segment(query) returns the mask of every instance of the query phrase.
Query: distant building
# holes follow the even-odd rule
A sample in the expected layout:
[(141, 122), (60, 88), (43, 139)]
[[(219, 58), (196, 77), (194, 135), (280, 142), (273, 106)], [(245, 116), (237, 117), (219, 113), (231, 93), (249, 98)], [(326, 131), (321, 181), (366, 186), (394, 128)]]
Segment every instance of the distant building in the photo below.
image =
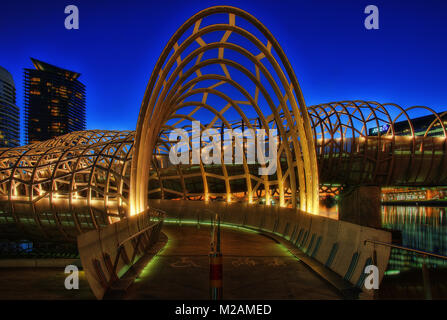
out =
[(14, 147), (19, 146), (20, 142), (19, 123), (19, 109), (16, 105), (16, 94), (15, 85), (11, 74), (4, 68), (0, 67), (0, 147)]
[[(430, 114), (430, 115), (418, 117), (411, 120), (414, 128), (414, 134), (417, 136), (423, 136), (430, 127), (430, 129), (426, 136), (443, 136), (443, 130), (441, 125), (434, 114)], [(394, 127), (395, 135), (401, 136), (404, 135), (411, 135), (411, 129), (408, 121), (406, 120), (395, 122)], [(384, 124), (379, 128), (375, 127), (369, 129), (369, 136), (377, 136), (380, 128), (381, 135), (386, 134), (389, 128), (389, 124)], [(438, 115), (441, 119), (447, 131), (447, 114), (439, 113)]]
[(85, 86), (77, 80), (81, 74), (60, 68), (38, 60), (31, 58), (33, 64), (36, 69), (25, 69), (25, 140), (27, 144), (33, 142), (46, 140), (64, 134), (75, 131), (85, 130), (86, 124), (85, 108), (86, 103), (85, 90)]

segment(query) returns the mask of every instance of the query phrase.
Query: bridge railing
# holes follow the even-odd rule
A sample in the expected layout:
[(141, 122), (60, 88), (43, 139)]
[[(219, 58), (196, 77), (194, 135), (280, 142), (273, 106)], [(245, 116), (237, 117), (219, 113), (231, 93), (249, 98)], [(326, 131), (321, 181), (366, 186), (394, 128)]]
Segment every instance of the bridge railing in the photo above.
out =
[(82, 234), (78, 238), (78, 247), (82, 265), (91, 288), (93, 292), (98, 299), (102, 299), (107, 292), (112, 289), (114, 285), (158, 240), (165, 214), (162, 210), (154, 209), (151, 208), (144, 212), (99, 229)]
[(364, 242), (364, 246), (370, 243), (374, 245), (374, 248), (376, 245), (383, 246), (393, 248), (409, 252), (412, 252), (419, 255), (422, 255), (424, 259), (422, 266), (422, 271), (424, 291), (425, 297), (428, 301), (432, 299), (432, 293), (429, 274), (429, 270), (427, 266), (426, 259), (428, 257), (439, 258), (437, 259), (447, 260), (447, 256), (437, 254), (430, 252), (425, 251), (406, 247), (375, 240), (366, 239)]
[(223, 265), (221, 247), (221, 232), (220, 228), (221, 218), (219, 213), (208, 209), (204, 210), (210, 214), (211, 225), (210, 232), (210, 252), (209, 256), (210, 268), (209, 275), (210, 297), (211, 300), (221, 300), (223, 292)]

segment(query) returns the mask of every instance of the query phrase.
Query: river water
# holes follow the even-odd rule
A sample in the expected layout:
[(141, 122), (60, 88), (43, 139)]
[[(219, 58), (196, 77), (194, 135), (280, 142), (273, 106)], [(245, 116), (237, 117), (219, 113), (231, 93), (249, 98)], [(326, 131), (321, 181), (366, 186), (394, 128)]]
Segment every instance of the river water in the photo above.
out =
[[(400, 231), (402, 236), (402, 246), (447, 256), (447, 207), (401, 206), (382, 206), (382, 227), (386, 229)], [(420, 269), (425, 259), (420, 255), (406, 251), (396, 249), (392, 249), (388, 270), (399, 271), (407, 270), (416, 268)], [(333, 219), (338, 219), (338, 213), (337, 206), (330, 208), (320, 206), (320, 215), (326, 216)], [(426, 262), (428, 266), (435, 268), (443, 267), (447, 268), (447, 261), (434, 258), (427, 258)]]
[[(447, 207), (387, 206), (382, 206), (382, 228), (400, 231), (402, 236), (402, 246), (421, 250), (447, 256)], [(403, 270), (421, 267), (424, 260), (424, 258), (420, 255), (400, 250), (392, 249), (389, 265), (389, 269), (402, 271)], [(434, 258), (427, 258), (426, 263), (432, 267), (447, 267), (447, 261)]]

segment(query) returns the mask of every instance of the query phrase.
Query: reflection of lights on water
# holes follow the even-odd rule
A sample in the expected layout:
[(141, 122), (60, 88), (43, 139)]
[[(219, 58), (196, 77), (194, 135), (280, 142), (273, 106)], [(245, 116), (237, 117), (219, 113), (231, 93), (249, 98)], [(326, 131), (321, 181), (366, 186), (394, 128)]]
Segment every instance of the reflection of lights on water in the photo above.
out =
[(398, 270), (388, 270), (383, 273), (386, 275), (396, 275), (400, 274), (400, 271)]
[[(423, 207), (401, 206), (382, 206), (382, 224), (385, 229), (401, 231), (402, 237), (402, 246), (417, 249), (442, 255), (447, 255), (447, 226), (443, 217), (445, 213), (446, 208), (440, 207)], [(409, 252), (393, 249), (390, 256), (389, 267), (394, 270), (403, 270), (421, 267), (424, 261), (422, 256)], [(429, 257), (427, 260), (428, 265), (435, 267), (447, 267), (447, 262), (440, 259)]]

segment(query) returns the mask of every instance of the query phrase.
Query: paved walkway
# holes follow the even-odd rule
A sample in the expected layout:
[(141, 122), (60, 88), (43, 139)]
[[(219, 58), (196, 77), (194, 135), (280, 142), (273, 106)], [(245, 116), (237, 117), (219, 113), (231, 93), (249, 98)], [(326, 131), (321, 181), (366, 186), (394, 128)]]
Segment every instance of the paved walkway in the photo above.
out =
[(79, 285), (79, 290), (67, 290), (64, 285), (65, 280), (68, 275), (64, 273), (65, 265), (55, 268), (0, 268), (0, 300), (49, 300), (96, 299), (91, 291), (84, 272), (80, 270)]
[[(258, 233), (223, 227), (222, 231), (223, 275), (223, 293), (224, 299), (339, 299), (339, 297), (328, 284), (315, 275), (283, 247), (269, 238)], [(179, 227), (172, 224), (166, 224), (163, 228), (169, 239), (166, 246), (146, 267), (128, 292), (126, 299), (209, 299), (209, 256), (210, 226), (203, 226), (199, 229), (195, 226), (185, 226)]]

